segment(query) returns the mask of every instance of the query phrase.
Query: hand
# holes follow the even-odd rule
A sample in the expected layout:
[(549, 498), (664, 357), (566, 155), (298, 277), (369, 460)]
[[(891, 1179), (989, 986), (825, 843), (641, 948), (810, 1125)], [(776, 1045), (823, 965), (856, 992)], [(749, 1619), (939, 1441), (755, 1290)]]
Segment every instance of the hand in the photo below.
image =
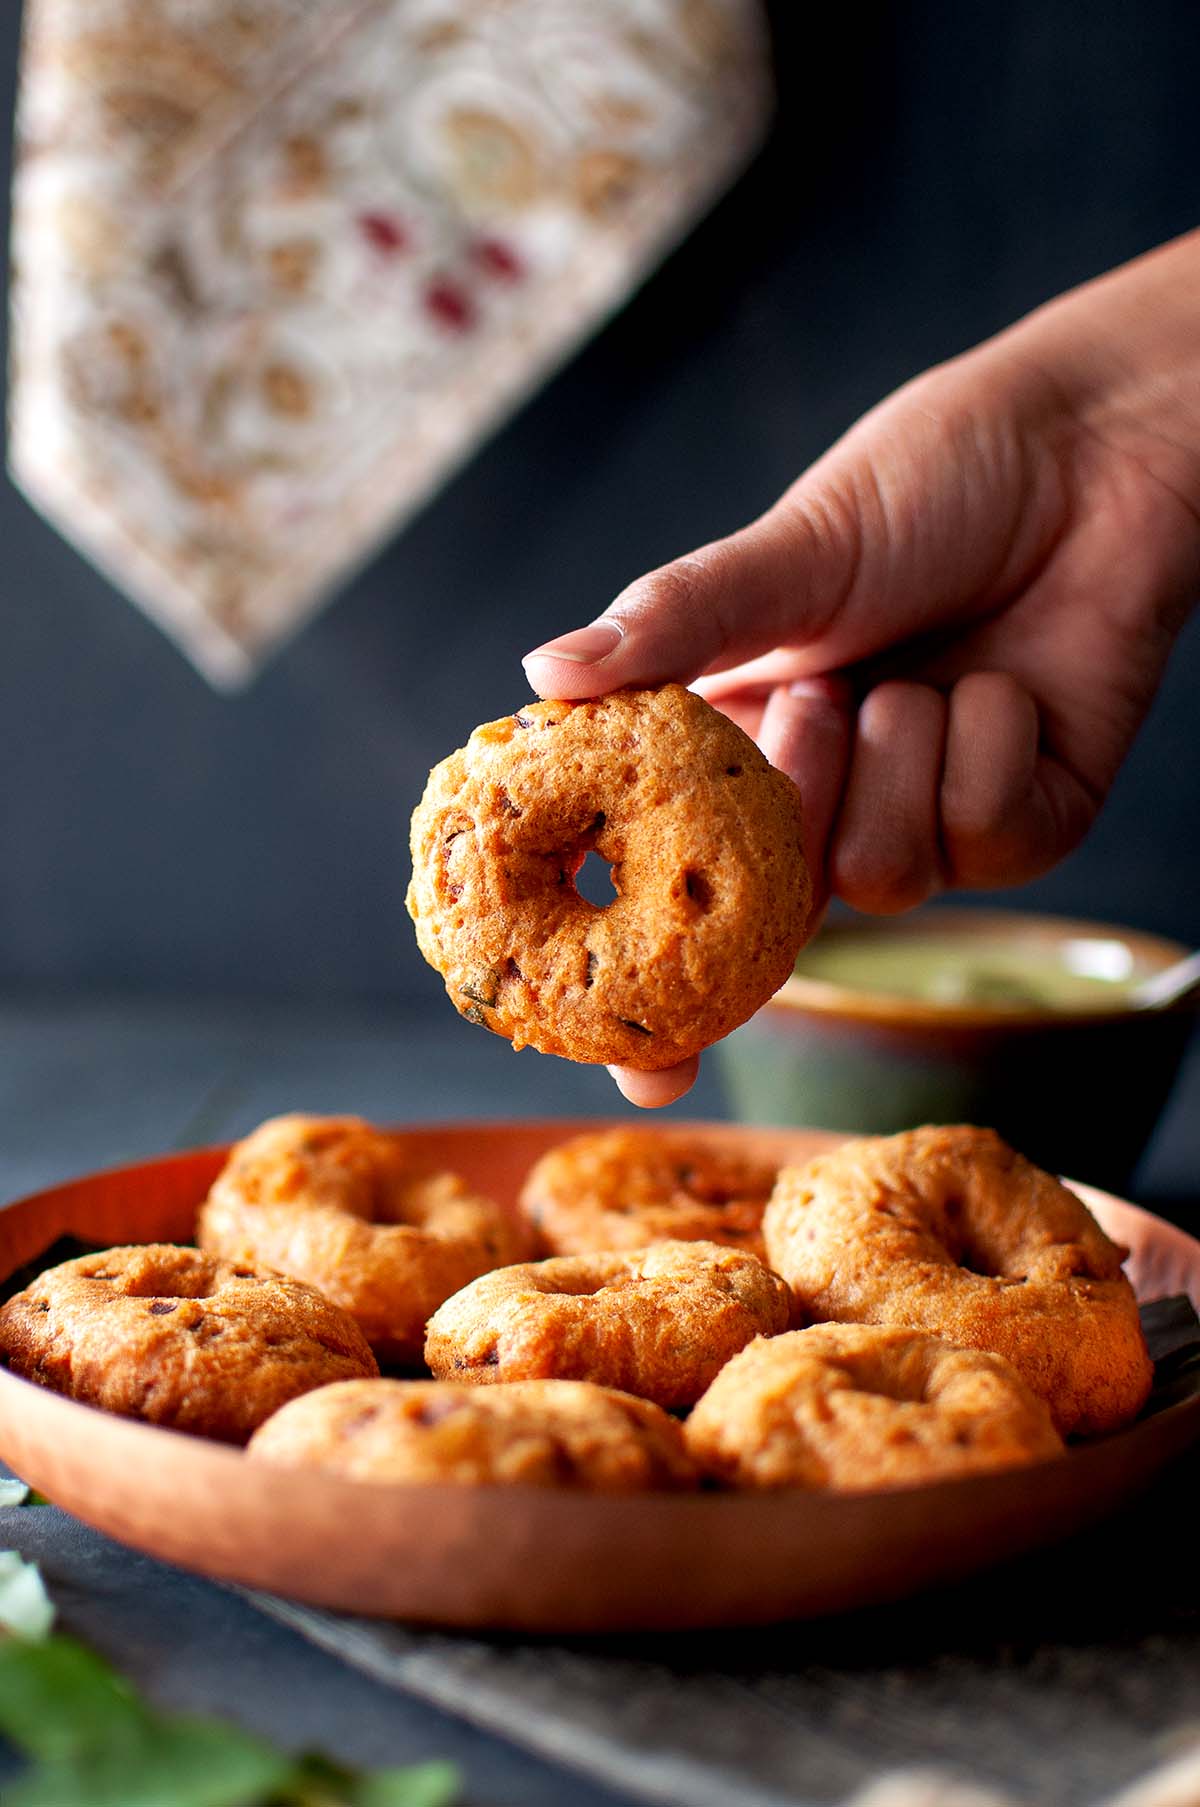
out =
[[(991, 888), (1028, 881), (1069, 853), (1090, 826), (1150, 703), (1175, 637), (1200, 586), (1200, 343), (1193, 299), (1200, 290), (1200, 233), (1063, 298), (976, 350), (915, 380), (864, 418), (756, 523), (634, 582), (594, 624), (537, 649), (524, 663), (538, 694), (570, 700), (676, 678), (694, 687), (744, 726), (801, 788), (808, 859), (819, 891), (876, 914), (909, 909), (942, 887)], [(642, 1106), (669, 1103), (694, 1082), (696, 1061), (655, 1075), (613, 1070), (624, 1095)]]

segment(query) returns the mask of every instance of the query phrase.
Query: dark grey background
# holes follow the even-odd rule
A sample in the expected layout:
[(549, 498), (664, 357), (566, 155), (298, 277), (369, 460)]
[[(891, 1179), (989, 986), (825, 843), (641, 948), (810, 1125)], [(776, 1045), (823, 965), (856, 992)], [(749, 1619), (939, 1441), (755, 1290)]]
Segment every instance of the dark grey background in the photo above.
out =
[[(12, 988), (144, 989), (429, 1002), (441, 988), (418, 958), (403, 912), (407, 817), (430, 763), (526, 695), (517, 656), (542, 637), (590, 619), (628, 578), (756, 513), (865, 406), (928, 363), (959, 351), (1050, 295), (1195, 224), (1200, 212), (1200, 8), (1186, 0), (1130, 7), (1075, 0), (972, 7), (954, 1), (816, 10), (788, 0), (776, 9), (782, 96), (779, 130), (754, 171), (623, 315), (244, 693), (215, 695), (161, 636), (6, 488), (0, 495), (0, 981)], [(1192, 624), (1152, 718), (1092, 839), (1060, 871), (1017, 895), (1023, 904), (1128, 921), (1200, 942), (1200, 790), (1195, 727), (1200, 631)], [(1, 12), (4, 110), (14, 82), (18, 11)]]

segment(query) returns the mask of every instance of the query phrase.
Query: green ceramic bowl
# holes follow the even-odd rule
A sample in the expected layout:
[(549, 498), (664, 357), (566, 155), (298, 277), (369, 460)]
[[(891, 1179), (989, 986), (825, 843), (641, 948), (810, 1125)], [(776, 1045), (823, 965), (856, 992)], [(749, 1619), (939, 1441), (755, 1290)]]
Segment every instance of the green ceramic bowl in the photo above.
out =
[[(1132, 929), (1012, 912), (935, 910), (900, 919), (827, 926), (816, 945), (822, 955), (884, 945), (895, 953), (896, 990), (797, 975), (753, 1019), (714, 1050), (733, 1114), (741, 1121), (817, 1127), (854, 1133), (891, 1133), (926, 1122), (972, 1122), (991, 1126), (1042, 1166), (1118, 1190), (1127, 1183), (1163, 1109), (1196, 1016), (1196, 1000), (1155, 1012), (1134, 1007), (1128, 988), (1186, 956), (1185, 946)], [(947, 945), (949, 966), (963, 953), (1009, 973), (1027, 963), (1031, 975), (1061, 969), (1066, 997), (1055, 1007), (1026, 992), (984, 982), (978, 996), (912, 997), (899, 995), (933, 938)], [(1093, 986), (1073, 984), (1089, 975), (1114, 982)]]

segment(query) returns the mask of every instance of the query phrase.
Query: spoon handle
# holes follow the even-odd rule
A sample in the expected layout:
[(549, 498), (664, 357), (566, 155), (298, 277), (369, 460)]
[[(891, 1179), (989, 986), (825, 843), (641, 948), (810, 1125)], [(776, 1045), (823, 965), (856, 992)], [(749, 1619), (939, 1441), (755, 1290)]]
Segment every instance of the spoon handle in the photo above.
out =
[(1137, 984), (1134, 995), (1137, 1007), (1143, 1009), (1160, 1009), (1183, 1000), (1200, 989), (1200, 951), (1197, 951)]

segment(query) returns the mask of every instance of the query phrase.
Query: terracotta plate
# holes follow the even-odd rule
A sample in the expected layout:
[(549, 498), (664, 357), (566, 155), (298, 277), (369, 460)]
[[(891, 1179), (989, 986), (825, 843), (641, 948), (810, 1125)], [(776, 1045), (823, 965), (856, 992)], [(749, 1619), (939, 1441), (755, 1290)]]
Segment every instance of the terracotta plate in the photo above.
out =
[[(204, 1574), (355, 1612), (452, 1626), (563, 1633), (764, 1622), (832, 1611), (899, 1597), (1072, 1533), (1118, 1507), (1200, 1434), (1200, 1390), (1152, 1414), (1127, 1431), (1030, 1470), (875, 1495), (836, 1498), (801, 1494), (602, 1497), (528, 1489), (377, 1486), (319, 1474), (300, 1477), (247, 1463), (240, 1451), (100, 1413), (0, 1371), (0, 1455), (31, 1484), (82, 1519), (132, 1546)], [(194, 1212), (224, 1156), (216, 1149), (169, 1157), (75, 1181), (15, 1203), (0, 1213), (0, 1276), (6, 1276), (66, 1234), (99, 1244), (190, 1237)], [(407, 1131), (419, 1156), (450, 1167), (510, 1203), (528, 1165), (557, 1140), (600, 1124), (533, 1122), (510, 1124), (450, 1124)], [(1140, 1298), (1187, 1291), (1200, 1305), (1200, 1243), (1133, 1206), (1080, 1186), (1105, 1229), (1130, 1248), (1129, 1272)], [(764, 1159), (797, 1160), (838, 1140), (812, 1132), (723, 1127), (698, 1131), (730, 1137)]]

